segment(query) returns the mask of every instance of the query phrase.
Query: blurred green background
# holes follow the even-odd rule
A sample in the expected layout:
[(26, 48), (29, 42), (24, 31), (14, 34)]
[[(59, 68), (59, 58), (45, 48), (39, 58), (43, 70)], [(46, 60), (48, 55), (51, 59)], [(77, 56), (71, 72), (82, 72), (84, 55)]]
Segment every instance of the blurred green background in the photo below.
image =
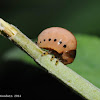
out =
[[(99, 80), (100, 72), (100, 65), (99, 61), (100, 57), (100, 27), (100, 1), (98, 0), (46, 0), (1, 0), (0, 3), (0, 17), (4, 19), (6, 21), (16, 26), (17, 27), (25, 34), (31, 39), (36, 39), (41, 31), (49, 27), (56, 26), (65, 28), (69, 30), (74, 34), (77, 39), (78, 44), (77, 49), (77, 55), (75, 61), (71, 64), (67, 66), (69, 67), (98, 87), (100, 88), (100, 78)], [(0, 36), (0, 46), (1, 44), (0, 51), (0, 72), (0, 76), (2, 80), (2, 86), (6, 86), (4, 84), (4, 80), (10, 78), (12, 82), (5, 81), (9, 83), (8, 87), (14, 88), (13, 84), (17, 83), (15, 82), (17, 81), (19, 85), (14, 86), (17, 87), (22, 86), (19, 81), (21, 81), (23, 85), (23, 83), (29, 78), (31, 81), (33, 75), (34, 76), (36, 80), (37, 76), (41, 78), (41, 75), (45, 76), (45, 74), (49, 77), (45, 78), (51, 77), (44, 71), (40, 70), (39, 67), (33, 60), (20, 50), (12, 43), (8, 40)], [(56, 87), (54, 86), (48, 85), (49, 83), (44, 85), (44, 86), (51, 87)], [(29, 70), (33, 70), (35, 69), (40, 71), (33, 71), (33, 72)], [(15, 76), (21, 80), (17, 79), (13, 80)], [(43, 84), (42, 82), (42, 86), (46, 81), (45, 79)], [(14, 66), (21, 66), (20, 68)], [(53, 82), (49, 80), (50, 84)], [(21, 75), (17, 76), (19, 72), (20, 74)], [(23, 82), (22, 82), (22, 78), (24, 78)], [(39, 88), (37, 87), (40, 91), (40, 85)], [(35, 76), (32, 74), (35, 73)], [(61, 87), (62, 91), (65, 91), (62, 89)], [(17, 91), (16, 89), (13, 91)], [(16, 73), (17, 75), (13, 74)], [(10, 67), (7, 66), (9, 65)], [(25, 71), (28, 70), (27, 72)], [(42, 80), (44, 79), (43, 77)], [(24, 91), (22, 88), (21, 89)], [(47, 90), (48, 92), (48, 87)], [(55, 90), (57, 93), (56, 89)], [(71, 95), (73, 94), (68, 94)]]

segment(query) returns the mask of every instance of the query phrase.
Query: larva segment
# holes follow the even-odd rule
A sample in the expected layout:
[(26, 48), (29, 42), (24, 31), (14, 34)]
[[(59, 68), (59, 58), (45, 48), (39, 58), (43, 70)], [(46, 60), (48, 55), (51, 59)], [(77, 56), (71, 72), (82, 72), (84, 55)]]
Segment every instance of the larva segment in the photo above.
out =
[(61, 56), (57, 59), (59, 59), (65, 64), (67, 64), (72, 63), (75, 57), (74, 58), (71, 56), (68, 55), (72, 54), (74, 56), (77, 54), (71, 51), (76, 51), (77, 43), (76, 39), (73, 34), (69, 31), (63, 28), (57, 27), (52, 27), (47, 29), (46, 29), (40, 33), (40, 35), (38, 37), (38, 41), (37, 43), (40, 48), (42, 48), (55, 51), (56, 52), (58, 53), (56, 54)]

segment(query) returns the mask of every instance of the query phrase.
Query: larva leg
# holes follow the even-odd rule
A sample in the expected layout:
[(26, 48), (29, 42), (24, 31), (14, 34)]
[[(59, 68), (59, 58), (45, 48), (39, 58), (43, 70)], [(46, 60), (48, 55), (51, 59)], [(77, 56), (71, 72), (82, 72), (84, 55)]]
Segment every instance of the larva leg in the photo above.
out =
[(53, 55), (50, 60), (51, 61), (56, 57)]
[(41, 56), (44, 56), (48, 54), (48, 52), (44, 52)]
[(57, 65), (59, 61), (57, 58), (55, 65)]

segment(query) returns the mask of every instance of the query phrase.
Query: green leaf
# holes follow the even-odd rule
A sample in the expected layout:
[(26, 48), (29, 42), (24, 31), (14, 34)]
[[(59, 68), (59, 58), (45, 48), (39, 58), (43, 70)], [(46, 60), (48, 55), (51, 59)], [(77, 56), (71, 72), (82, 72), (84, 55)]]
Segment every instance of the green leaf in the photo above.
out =
[[(93, 36), (76, 34), (77, 42), (77, 54), (74, 62), (73, 63), (68, 65), (68, 66), (82, 76), (88, 80), (96, 86), (100, 88), (100, 79), (99, 77), (100, 73), (99, 75), (100, 71), (100, 66), (99, 68), (100, 64), (99, 62), (100, 55), (99, 50), (100, 52), (100, 45), (99, 47), (100, 41), (100, 39), (97, 37)], [(34, 60), (30, 58), (32, 57), (30, 57), (18, 48), (16, 47), (14, 47), (14, 48), (10, 50), (3, 55), (4, 60), (20, 60), (26, 62), (24, 63), (34, 64), (36, 66), (40, 66), (34, 62), (36, 61), (32, 61)]]
[(98, 37), (85, 35), (78, 35), (80, 34), (76, 35), (77, 41), (77, 53), (75, 61), (71, 64), (68, 65), (68, 66), (82, 76), (88, 80), (96, 86), (100, 88), (100, 52), (99, 54), (100, 50), (100, 45), (99, 47), (100, 43), (100, 39)]

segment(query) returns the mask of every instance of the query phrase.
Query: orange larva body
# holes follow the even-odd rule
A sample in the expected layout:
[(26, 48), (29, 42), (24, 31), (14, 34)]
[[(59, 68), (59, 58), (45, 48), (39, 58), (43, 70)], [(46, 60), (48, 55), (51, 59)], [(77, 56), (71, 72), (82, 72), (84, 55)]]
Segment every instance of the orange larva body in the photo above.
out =
[(63, 28), (57, 27), (53, 27), (46, 29), (43, 31), (42, 31), (38, 37), (38, 42), (37, 42), (39, 47), (42, 48), (43, 48), (55, 51), (56, 52), (57, 52), (56, 54), (60, 55), (59, 59), (65, 64), (72, 63), (75, 57), (76, 53), (77, 42), (76, 39), (73, 34), (69, 31)]

